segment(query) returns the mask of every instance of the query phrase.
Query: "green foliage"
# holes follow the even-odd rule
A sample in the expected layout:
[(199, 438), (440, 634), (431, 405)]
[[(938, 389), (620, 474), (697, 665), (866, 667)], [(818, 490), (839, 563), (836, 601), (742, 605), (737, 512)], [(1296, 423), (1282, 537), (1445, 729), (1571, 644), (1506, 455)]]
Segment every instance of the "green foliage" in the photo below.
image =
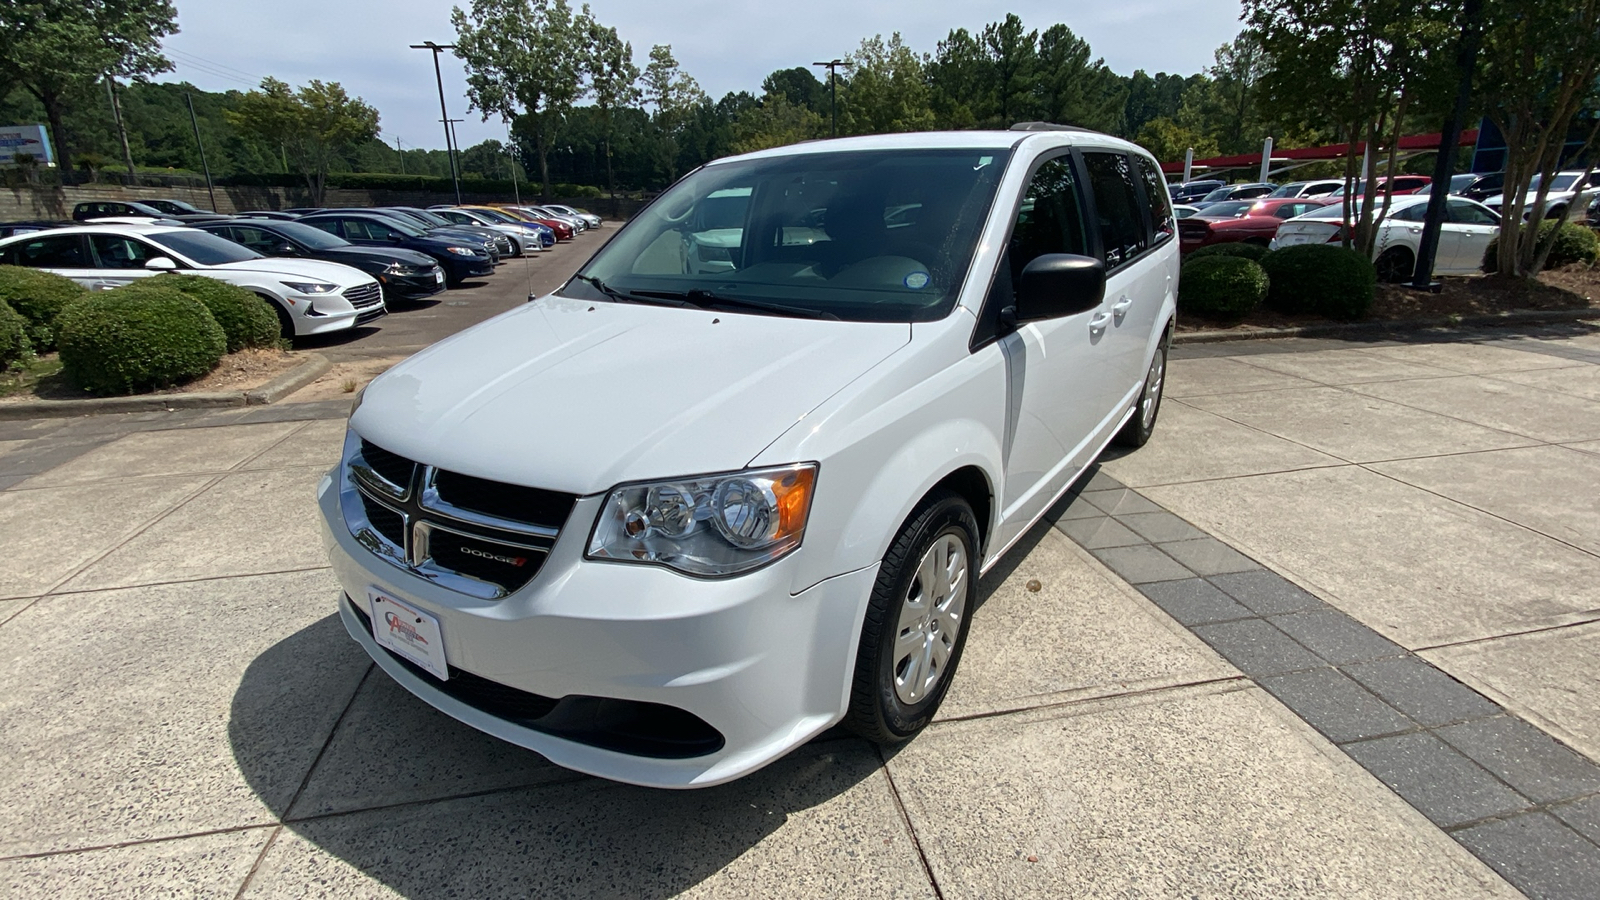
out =
[(1357, 251), (1330, 244), (1309, 244), (1282, 248), (1268, 253), (1260, 263), (1270, 280), (1268, 304), (1287, 313), (1313, 313), (1338, 319), (1358, 319), (1366, 314), (1374, 300), (1377, 278), (1376, 269), (1368, 258)]
[(269, 77), (262, 81), (261, 90), (244, 94), (224, 116), (236, 128), (261, 140), (277, 144), (293, 166), (305, 177), (314, 205), (322, 204), (327, 174), (358, 146), (375, 138), (379, 132), (378, 111), (358, 98), (350, 98), (339, 83), (312, 80), (295, 92), (288, 84)]
[[(1579, 262), (1593, 264), (1600, 258), (1600, 238), (1592, 228), (1573, 222), (1566, 222), (1557, 232), (1555, 219), (1546, 219), (1537, 230), (1537, 247), (1541, 248), (1553, 241), (1543, 268), (1557, 268)], [(1492, 273), (1498, 270), (1499, 237), (1495, 237), (1488, 245), (1482, 265), (1483, 271)]]
[(4, 371), (13, 364), (23, 359), (30, 351), (30, 344), (26, 333), (27, 321), (4, 301), (0, 299), (0, 372)]
[(822, 116), (806, 108), (792, 104), (783, 95), (767, 95), (759, 105), (745, 112), (735, 123), (735, 139), (731, 148), (736, 153), (747, 153), (825, 136), (827, 132), (827, 125)]
[(69, 279), (49, 272), (22, 267), (0, 266), (0, 300), (25, 320), (28, 338), (33, 348), (41, 352), (52, 350), (56, 345), (56, 321), (61, 312), (70, 304), (86, 295), (88, 291)]
[(226, 335), (203, 303), (174, 288), (140, 286), (93, 294), (69, 307), (59, 318), (59, 354), (67, 377), (79, 388), (98, 395), (123, 394), (153, 390), (199, 377), (215, 369), (226, 349)]
[(1217, 256), (1226, 256), (1246, 259), (1258, 263), (1269, 253), (1268, 249), (1258, 244), (1242, 242), (1229, 242), (1209, 245), (1195, 249), (1187, 254), (1183, 261), (1185, 266), (1194, 260)]
[[(841, 103), (840, 130), (842, 134), (872, 134), (929, 130), (935, 126), (934, 114), (930, 106), (930, 92), (922, 60), (894, 33), (887, 43), (879, 36), (863, 40), (859, 48), (850, 58), (853, 65)], [(827, 116), (828, 108), (825, 100), (822, 108), (814, 110), (820, 115)]]
[(266, 300), (247, 290), (213, 278), (185, 275), (164, 275), (140, 280), (119, 290), (134, 294), (157, 296), (176, 290), (202, 303), (222, 329), (226, 339), (226, 350), (230, 353), (247, 348), (265, 348), (277, 346), (280, 340), (280, 324), (276, 313)]
[(1258, 263), (1241, 257), (1214, 255), (1185, 262), (1182, 268), (1178, 301), (1180, 311), (1231, 321), (1239, 320), (1256, 308), (1268, 294), (1269, 276)]

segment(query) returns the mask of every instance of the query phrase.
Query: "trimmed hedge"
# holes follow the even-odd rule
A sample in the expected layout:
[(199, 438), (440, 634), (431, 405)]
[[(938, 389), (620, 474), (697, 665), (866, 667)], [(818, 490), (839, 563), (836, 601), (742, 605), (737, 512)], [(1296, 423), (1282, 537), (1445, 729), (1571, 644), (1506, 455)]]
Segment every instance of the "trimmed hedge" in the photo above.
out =
[(1217, 254), (1184, 263), (1182, 270), (1179, 289), (1178, 305), (1181, 311), (1228, 320), (1239, 320), (1256, 308), (1267, 295), (1269, 288), (1268, 276), (1259, 264), (1249, 259), (1236, 256)]
[(1269, 250), (1264, 246), (1258, 244), (1242, 242), (1231, 242), (1209, 245), (1195, 249), (1183, 257), (1186, 263), (1190, 260), (1218, 256), (1234, 257), (1246, 259), (1258, 263), (1268, 254)]
[(16, 266), (0, 266), (0, 300), (6, 303), (27, 322), (26, 330), (30, 343), (36, 351), (47, 352), (56, 346), (56, 320), (64, 308), (88, 294), (87, 290), (69, 279), (46, 271)]
[(27, 320), (14, 310), (4, 301), (0, 299), (0, 371), (4, 371), (8, 367), (27, 356), (31, 348), (27, 335)]
[(216, 279), (200, 276), (167, 274), (143, 279), (122, 289), (135, 292), (177, 290), (203, 303), (226, 335), (227, 352), (232, 353), (245, 348), (262, 348), (278, 346), (281, 338), (280, 323), (276, 312), (267, 301), (247, 290)]
[(1377, 280), (1376, 270), (1371, 260), (1354, 250), (1331, 244), (1308, 244), (1282, 248), (1268, 253), (1260, 263), (1269, 278), (1268, 305), (1288, 313), (1313, 313), (1340, 319), (1356, 319), (1365, 315), (1373, 303)]
[[(1593, 229), (1575, 222), (1568, 222), (1563, 225), (1559, 233), (1555, 232), (1556, 220), (1544, 220), (1538, 229), (1538, 240), (1541, 245), (1553, 239), (1555, 243), (1546, 259), (1545, 268), (1552, 269), (1579, 262), (1594, 264), (1600, 257), (1600, 238)], [(1491, 273), (1497, 271), (1498, 236), (1488, 244), (1481, 266), (1483, 271)]]
[[(455, 189), (450, 177), (385, 173), (329, 173), (325, 183), (327, 189), (410, 191), (449, 193)], [(518, 190), (531, 195), (539, 190), (539, 182), (520, 180), (515, 186), (509, 179), (488, 179), (469, 175), (461, 179), (462, 193), (512, 195)], [(237, 174), (221, 180), (224, 184), (244, 186), (270, 186), (300, 188), (306, 187), (305, 177), (292, 173)], [(552, 183), (550, 187), (552, 198), (597, 198), (605, 195), (600, 187), (567, 183)]]
[(226, 349), (226, 336), (204, 304), (176, 289), (150, 284), (96, 293), (70, 306), (60, 317), (58, 325), (60, 356), (66, 376), (83, 391), (103, 395), (142, 392), (164, 387), (203, 376), (217, 366)]

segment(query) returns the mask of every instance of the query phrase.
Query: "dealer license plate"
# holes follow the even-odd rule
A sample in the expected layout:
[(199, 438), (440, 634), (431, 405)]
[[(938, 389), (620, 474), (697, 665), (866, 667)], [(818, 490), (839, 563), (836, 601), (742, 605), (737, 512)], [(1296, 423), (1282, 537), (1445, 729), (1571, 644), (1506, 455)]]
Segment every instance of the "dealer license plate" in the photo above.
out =
[(442, 680), (448, 680), (448, 669), (438, 619), (425, 611), (376, 591), (369, 591), (373, 638), (379, 645), (391, 650)]
[(435, 269), (434, 275), (435, 273), (436, 284), (443, 284), (445, 281), (445, 277), (443, 271)]

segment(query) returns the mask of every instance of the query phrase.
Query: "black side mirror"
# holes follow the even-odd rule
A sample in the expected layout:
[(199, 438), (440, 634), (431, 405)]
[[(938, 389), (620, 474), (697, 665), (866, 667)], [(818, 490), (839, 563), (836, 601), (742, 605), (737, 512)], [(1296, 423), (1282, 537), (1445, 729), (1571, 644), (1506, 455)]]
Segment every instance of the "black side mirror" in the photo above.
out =
[(1015, 284), (1015, 304), (1002, 312), (1002, 317), (1010, 324), (1063, 317), (1091, 310), (1100, 305), (1104, 296), (1106, 277), (1105, 264), (1098, 259), (1072, 254), (1045, 254), (1033, 259), (1025, 266)]
[(277, 256), (293, 256), (298, 255), (298, 251), (294, 244), (285, 241), (278, 244), (273, 248), (270, 255)]

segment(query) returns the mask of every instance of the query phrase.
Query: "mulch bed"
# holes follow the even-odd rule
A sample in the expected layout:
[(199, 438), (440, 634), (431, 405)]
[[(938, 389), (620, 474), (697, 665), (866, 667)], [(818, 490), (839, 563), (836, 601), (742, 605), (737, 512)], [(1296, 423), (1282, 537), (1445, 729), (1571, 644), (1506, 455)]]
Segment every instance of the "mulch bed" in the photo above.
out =
[[(1416, 291), (1398, 285), (1380, 284), (1366, 322), (1397, 321), (1491, 314), (1525, 310), (1541, 311), (1595, 308), (1600, 315), (1600, 268), (1581, 263), (1541, 273), (1534, 281), (1501, 276), (1463, 277), (1443, 277), (1439, 294)], [(1180, 315), (1177, 331), (1222, 331), (1261, 328), (1284, 328), (1326, 324), (1333, 320), (1311, 315), (1289, 315), (1260, 307), (1242, 321), (1225, 323), (1192, 314)]]
[[(145, 395), (165, 395), (249, 390), (264, 384), (302, 362), (304, 356), (291, 352), (274, 349), (247, 349), (224, 356), (217, 368), (202, 378)], [(0, 403), (33, 400), (76, 400), (90, 396), (75, 388), (53, 363), (55, 354), (48, 354), (40, 359), (40, 369), (50, 374), (14, 385), (15, 389), (0, 398)], [(4, 377), (16, 379), (18, 375), (14, 373)]]

